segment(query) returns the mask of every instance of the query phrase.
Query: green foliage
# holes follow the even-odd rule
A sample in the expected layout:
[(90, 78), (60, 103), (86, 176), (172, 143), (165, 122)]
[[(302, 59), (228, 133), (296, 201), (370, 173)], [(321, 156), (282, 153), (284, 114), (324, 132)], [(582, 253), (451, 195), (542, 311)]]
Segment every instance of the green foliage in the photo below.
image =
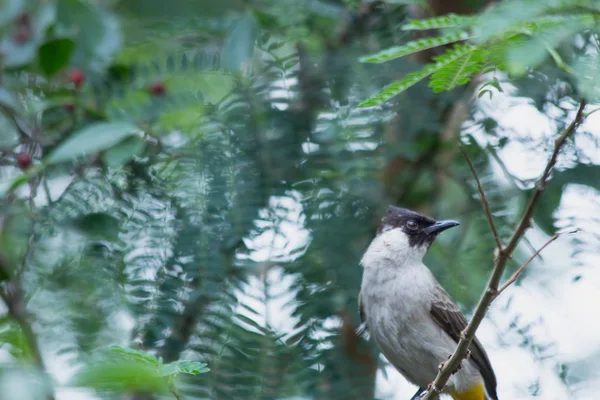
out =
[(419, 20), (414, 20), (402, 26), (402, 29), (406, 31), (413, 30), (428, 30), (450, 28), (458, 28), (467, 26), (471, 24), (475, 21), (474, 17), (452, 14), (448, 14), (442, 16)]
[[(363, 62), (373, 62), (380, 63), (417, 52), (443, 46), (456, 41), (468, 40), (475, 44), (478, 50), (439, 70), (440, 61), (434, 57), (435, 63), (424, 66), (420, 71), (408, 75), (406, 82), (401, 81), (390, 84), (376, 95), (361, 103), (363, 107), (381, 104), (428, 76), (434, 71), (430, 85), (434, 92), (448, 91), (471, 80), (473, 76), (483, 71), (499, 70), (505, 71), (514, 76), (522, 76), (532, 69), (541, 65), (549, 54), (559, 68), (579, 79), (585, 81), (592, 73), (576, 74), (570, 63), (582, 65), (581, 58), (576, 56), (577, 49), (570, 49), (567, 53), (574, 61), (565, 61), (561, 55), (563, 43), (577, 36), (588, 38), (590, 31), (595, 32), (596, 28), (594, 16), (598, 11), (595, 7), (576, 9), (581, 5), (576, 1), (567, 1), (557, 5), (546, 4), (542, 2), (517, 0), (507, 1), (475, 17), (466, 17), (450, 15), (411, 22), (403, 26), (403, 30), (423, 30), (447, 28), (466, 28), (469, 32), (457, 31), (439, 36), (411, 41), (404, 45), (383, 50), (373, 55), (359, 58)], [(455, 49), (446, 49), (445, 53), (449, 58), (455, 54)]]
[[(360, 107), (364, 107), (380, 105), (431, 75), (437, 74), (437, 77), (434, 89), (441, 89), (443, 85), (450, 86), (454, 80), (454, 86), (455, 86), (466, 79), (470, 79), (469, 73), (480, 65), (475, 62), (469, 62), (472, 58), (471, 54), (476, 52), (477, 47), (469, 45), (456, 45), (453, 49), (448, 51), (444, 55), (437, 57), (434, 64), (430, 64), (419, 71), (407, 75), (404, 79), (392, 83), (386, 87), (378, 94), (359, 104)], [(465, 66), (459, 61), (464, 58)], [(448, 77), (452, 78), (451, 82), (446, 81)]]
[(361, 62), (372, 63), (381, 63), (431, 48), (437, 47), (468, 39), (468, 34), (461, 32), (456, 32), (444, 36), (431, 38), (425, 38), (410, 42), (407, 45), (390, 48), (373, 55), (359, 58)]
[(109, 353), (103, 355), (78, 373), (74, 378), (72, 384), (75, 386), (92, 388), (102, 392), (108, 392), (114, 394), (121, 394), (129, 392), (160, 393), (172, 392), (177, 393), (172, 380), (180, 374), (196, 375), (208, 372), (207, 364), (195, 361), (181, 360), (166, 364), (161, 360), (148, 353), (133, 349), (116, 346), (112, 346)]
[(108, 123), (99, 123), (91, 124), (70, 136), (68, 140), (60, 144), (48, 157), (46, 161), (47, 164), (55, 164), (72, 160), (72, 159), (109, 149), (129, 137), (140, 133), (140, 129), (130, 123), (120, 122), (112, 122)]
[(73, 40), (66, 38), (51, 39), (39, 47), (38, 54), (41, 69), (46, 75), (51, 76), (55, 74), (65, 67), (68, 63), (75, 46), (75, 44)]
[(456, 53), (448, 52), (443, 56), (435, 58), (436, 62), (444, 64), (443, 68), (438, 68), (432, 75), (430, 86), (435, 93), (452, 90), (454, 87), (468, 83), (473, 75), (481, 70), (482, 64), (485, 58), (486, 52), (478, 48), (474, 47), (458, 58), (448, 64), (444, 61), (448, 55), (452, 56)]
[[(520, 141), (483, 110), (471, 105), (472, 91), (444, 93), (486, 71), (529, 71), (531, 56), (544, 75), (513, 80), (500, 73), (484, 80), (480, 94), (503, 92), (529, 99), (541, 110), (560, 110), (574, 101), (577, 87), (591, 99), (598, 95), (596, 54), (571, 44), (574, 35), (590, 43), (592, 30), (585, 12), (524, 8), (524, 16), (505, 21), (506, 8), (466, 17), (451, 15), (407, 23), (409, 1), (386, 5), (332, 1), (157, 1), (98, 2), (62, 0), (53, 2), (0, 5), (2, 52), (0, 107), (0, 257), (0, 291), (14, 284), (24, 292), (28, 320), (46, 356), (79, 372), (69, 384), (92, 389), (98, 398), (155, 394), (189, 399), (374, 398), (377, 359), (373, 346), (352, 335), (357, 324), (356, 299), (361, 278), (360, 257), (375, 233), (383, 211), (390, 202), (462, 221), (461, 229), (440, 238), (428, 253), (427, 264), (466, 311), (472, 307), (488, 277), (493, 242), (469, 170), (452, 149), (461, 137), (482, 179), (502, 236), (506, 237), (531, 188), (528, 182), (508, 187), (498, 176), (499, 151)], [(595, 188), (596, 165), (573, 160), (554, 174), (546, 201), (533, 222), (550, 233), (555, 229), (553, 214), (570, 182)], [(0, 306), (0, 355), (9, 370), (22, 360), (35, 365), (35, 356), (13, 314)], [(429, 77), (433, 91), (416, 90), (379, 110), (357, 107), (376, 82), (393, 82), (379, 95), (360, 105), (379, 105)], [(440, 52), (419, 70), (403, 56), (466, 40)], [(439, 36), (406, 42), (413, 30), (441, 29)], [(383, 49), (361, 63), (356, 62), (364, 48)], [(71, 79), (75, 68), (85, 75), (78, 85)], [(29, 24), (29, 40), (14, 34)], [(562, 114), (556, 120), (557, 131), (569, 118)], [(29, 165), (19, 163), (23, 152), (32, 159)], [(129, 343), (129, 347), (110, 347), (114, 343)], [(571, 67), (582, 79), (569, 77)], [(394, 59), (394, 64), (368, 65)]]
[(95, 240), (105, 240), (115, 242), (118, 240), (119, 226), (119, 220), (105, 213), (91, 213), (74, 219), (71, 223), (74, 228), (85, 235), (90, 239)]

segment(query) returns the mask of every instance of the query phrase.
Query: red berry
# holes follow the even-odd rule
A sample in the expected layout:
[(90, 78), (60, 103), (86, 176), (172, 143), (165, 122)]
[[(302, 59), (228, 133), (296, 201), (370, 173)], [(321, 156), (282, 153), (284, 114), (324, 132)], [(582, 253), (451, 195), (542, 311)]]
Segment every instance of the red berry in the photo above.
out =
[(161, 80), (152, 84), (149, 89), (151, 94), (157, 96), (162, 95), (165, 93), (166, 89), (164, 84)]
[(18, 164), (20, 168), (24, 169), (28, 168), (31, 164), (31, 156), (27, 153), (23, 152), (23, 153), (18, 154), (17, 159)]
[(74, 84), (77, 89), (80, 88), (83, 83), (85, 79), (85, 75), (82, 71), (78, 69), (75, 69), (71, 71), (70, 76), (70, 81), (74, 83)]
[(65, 103), (64, 106), (65, 110), (69, 112), (73, 112), (74, 110), (74, 105), (71, 103)]

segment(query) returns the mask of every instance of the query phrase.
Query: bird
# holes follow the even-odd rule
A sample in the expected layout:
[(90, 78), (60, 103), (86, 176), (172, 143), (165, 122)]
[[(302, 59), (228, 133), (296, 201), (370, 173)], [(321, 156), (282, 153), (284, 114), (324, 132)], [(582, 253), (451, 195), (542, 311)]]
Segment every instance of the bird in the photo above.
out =
[[(360, 263), (363, 269), (361, 287), (358, 298), (360, 317), (362, 321), (359, 334), (367, 333), (390, 363), (410, 382), (420, 387), (411, 400), (421, 399), (438, 372), (441, 365), (454, 351), (463, 331), (467, 325), (467, 321), (457, 305), (436, 279), (423, 261), (424, 256), (438, 234), (460, 224), (453, 220), (436, 220), (405, 208), (389, 206), (386, 214), (382, 219), (376, 235), (365, 252)], [(448, 394), (455, 400), (498, 400), (496, 376), (486, 352), (478, 339), (474, 338), (469, 348), (469, 356), (462, 361), (460, 368), (451, 377), (442, 392)]]

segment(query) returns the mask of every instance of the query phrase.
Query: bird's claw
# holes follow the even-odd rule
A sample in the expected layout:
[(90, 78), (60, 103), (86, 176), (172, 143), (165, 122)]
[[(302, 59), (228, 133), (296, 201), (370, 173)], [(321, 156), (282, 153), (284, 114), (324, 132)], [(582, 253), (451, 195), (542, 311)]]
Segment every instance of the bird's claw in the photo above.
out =
[[(449, 354), (448, 359), (445, 361), (443, 361), (439, 364), (438, 369), (441, 370), (445, 365), (447, 360), (448, 360), (453, 356)], [(462, 362), (460, 362), (456, 368), (452, 373), (453, 374), (455, 374), (462, 369)], [(469, 354), (470, 356), (470, 351)]]

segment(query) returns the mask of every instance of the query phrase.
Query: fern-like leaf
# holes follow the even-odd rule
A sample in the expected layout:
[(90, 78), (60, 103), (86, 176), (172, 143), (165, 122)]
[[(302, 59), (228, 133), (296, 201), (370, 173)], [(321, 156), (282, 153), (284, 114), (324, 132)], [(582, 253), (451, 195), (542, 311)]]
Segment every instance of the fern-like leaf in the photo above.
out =
[(453, 49), (449, 50), (444, 54), (436, 58), (436, 62), (425, 66), (419, 71), (408, 74), (403, 80), (396, 81), (385, 87), (382, 91), (359, 104), (359, 107), (377, 106), (385, 102), (414, 85), (425, 78), (448, 66), (448, 65), (474, 51), (478, 47), (468, 44), (463, 45), (456, 45)]
[(474, 48), (473, 51), (468, 52), (458, 59), (437, 70), (433, 74), (429, 85), (435, 93), (451, 90), (457, 86), (468, 83), (471, 79), (472, 75), (481, 71), (486, 51), (480, 48)]
[(452, 14), (426, 19), (414, 20), (402, 26), (402, 30), (428, 30), (448, 28), (456, 28), (470, 25), (474, 21), (474, 17)]
[(367, 63), (383, 63), (394, 59), (425, 50), (468, 39), (469, 35), (465, 32), (457, 32), (437, 37), (430, 37), (412, 41), (404, 45), (386, 49), (374, 54), (366, 56), (360, 58), (360, 62)]

